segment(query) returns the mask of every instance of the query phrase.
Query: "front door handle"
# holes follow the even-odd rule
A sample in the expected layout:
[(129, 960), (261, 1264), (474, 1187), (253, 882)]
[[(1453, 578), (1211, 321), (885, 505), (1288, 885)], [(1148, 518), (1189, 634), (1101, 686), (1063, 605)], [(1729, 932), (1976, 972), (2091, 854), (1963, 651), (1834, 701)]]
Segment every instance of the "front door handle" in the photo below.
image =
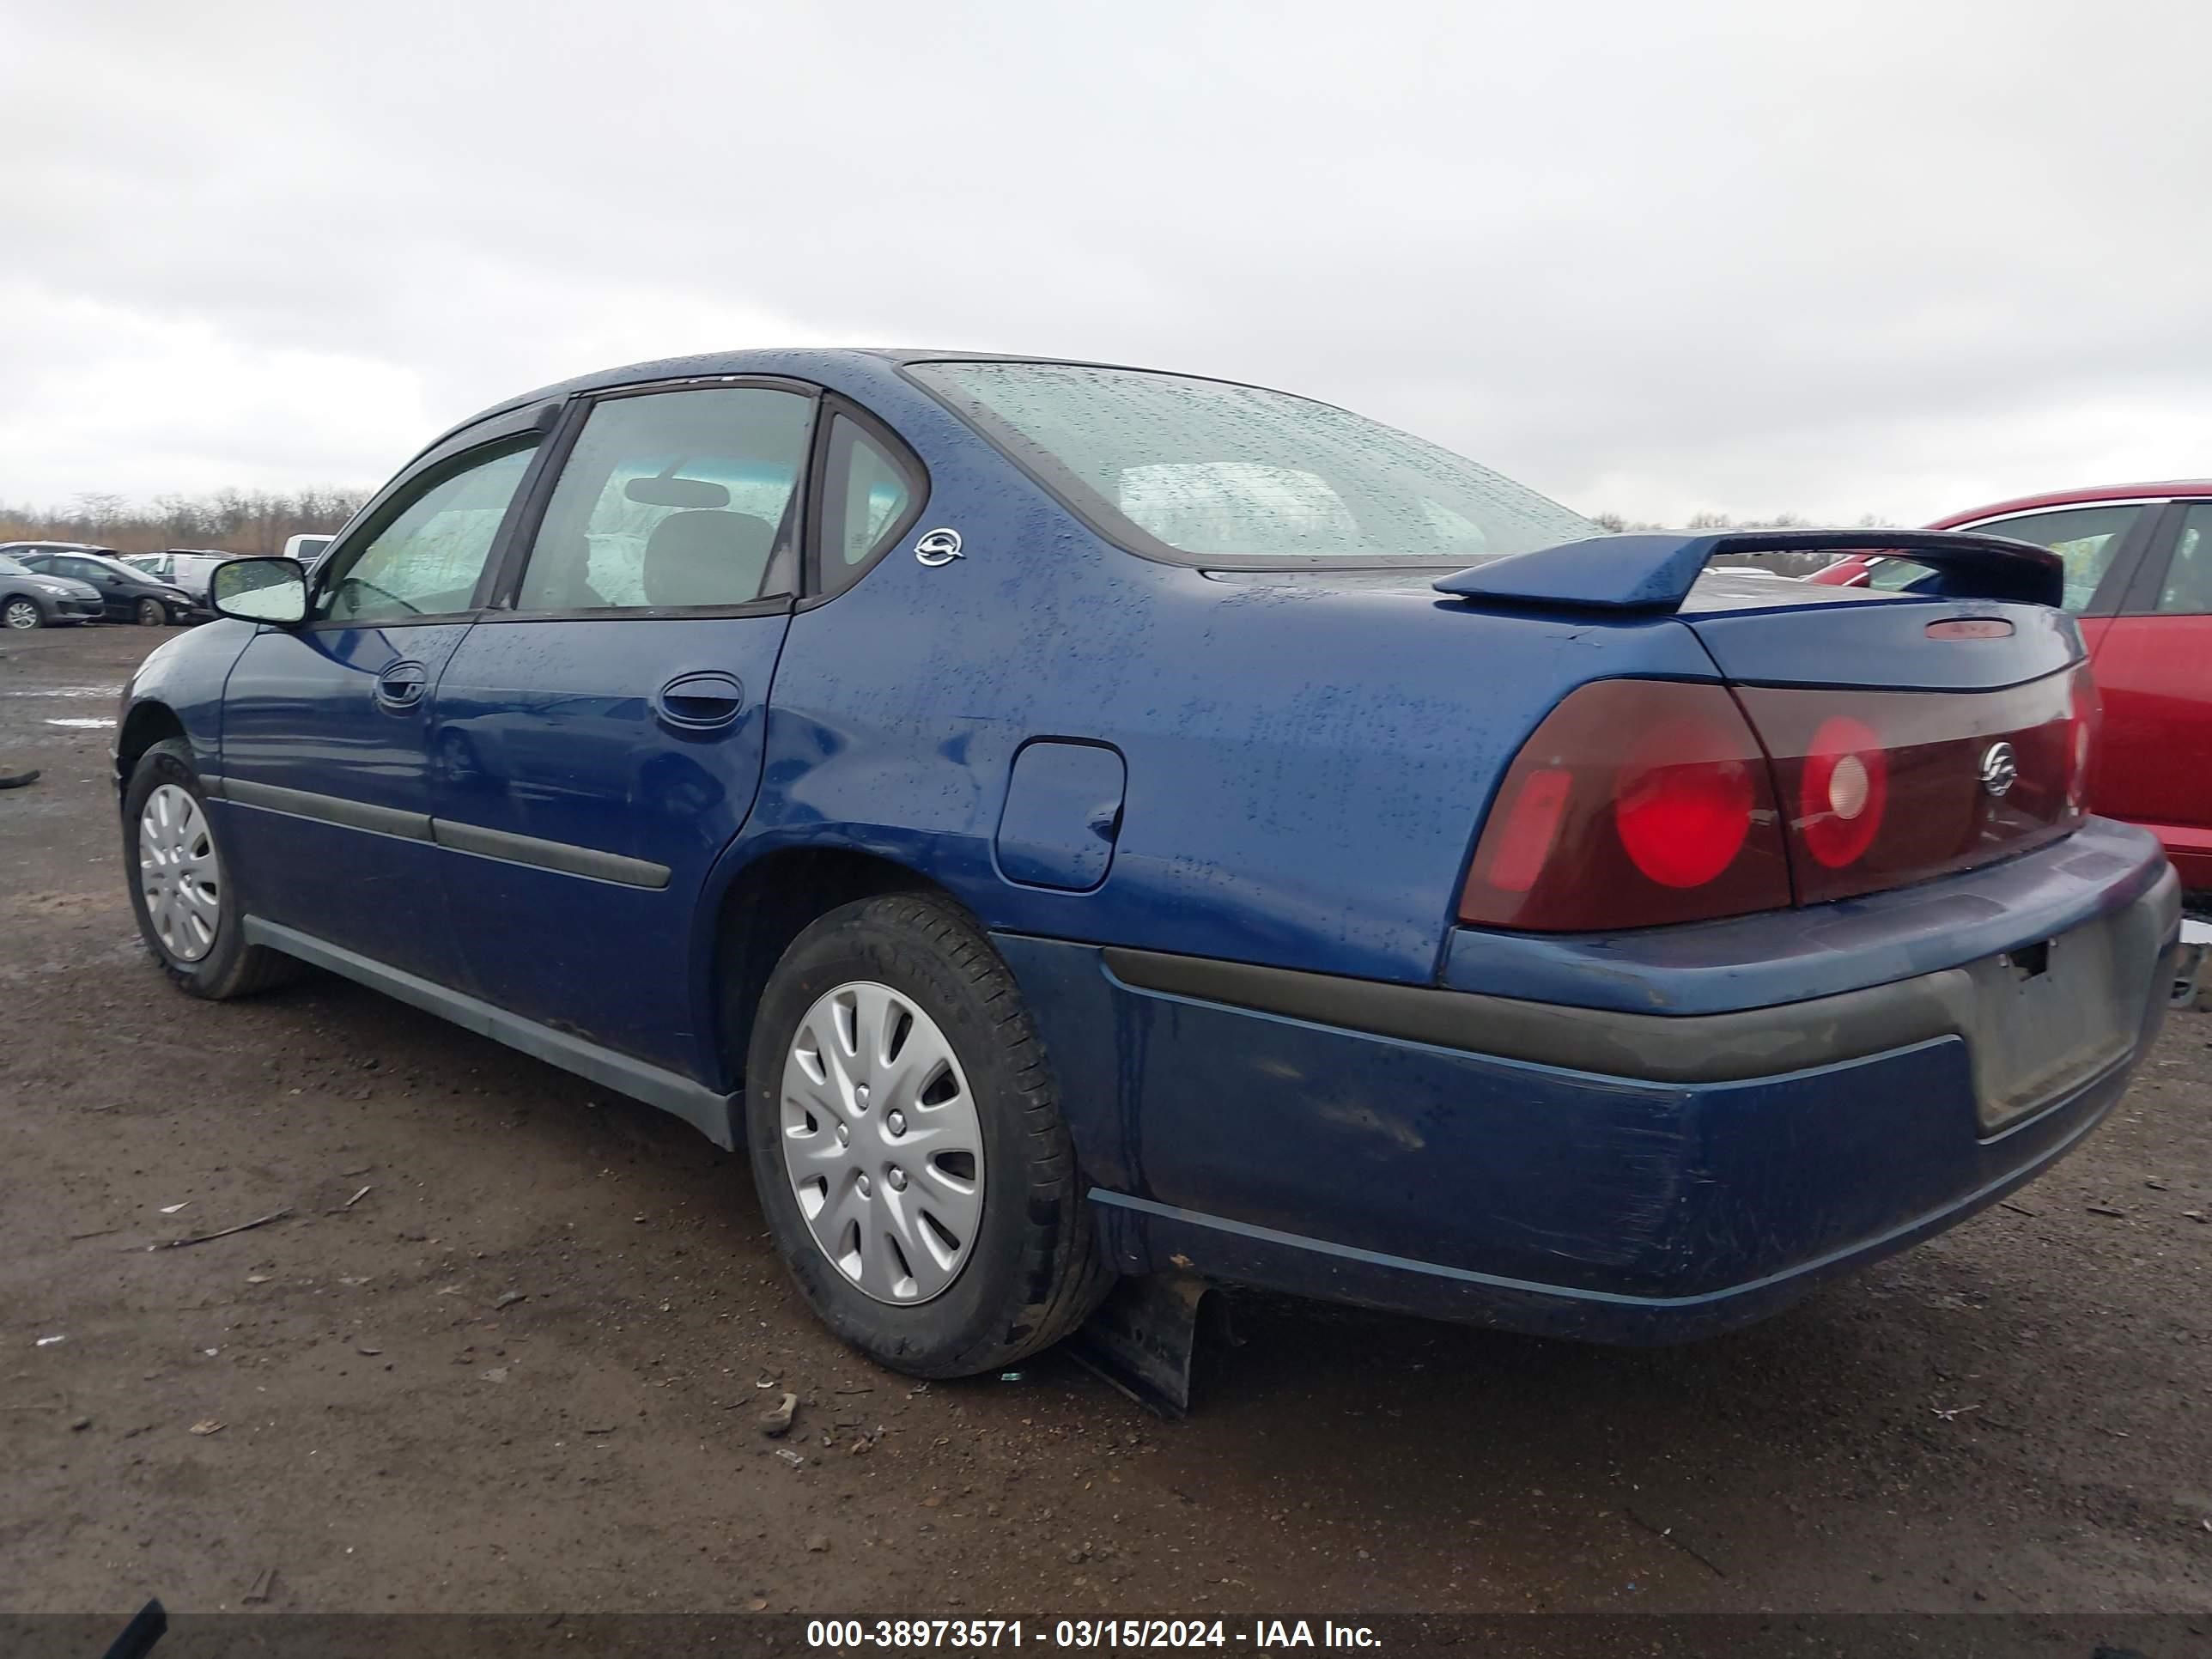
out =
[(379, 675), (373, 695), (378, 706), (392, 712), (406, 712), (420, 703), (427, 691), (428, 674), (422, 663), (402, 660), (389, 666)]
[(655, 718), (663, 725), (679, 731), (697, 732), (725, 727), (737, 720), (744, 708), (743, 687), (734, 677), (719, 671), (701, 671), (681, 675), (665, 684), (651, 701)]

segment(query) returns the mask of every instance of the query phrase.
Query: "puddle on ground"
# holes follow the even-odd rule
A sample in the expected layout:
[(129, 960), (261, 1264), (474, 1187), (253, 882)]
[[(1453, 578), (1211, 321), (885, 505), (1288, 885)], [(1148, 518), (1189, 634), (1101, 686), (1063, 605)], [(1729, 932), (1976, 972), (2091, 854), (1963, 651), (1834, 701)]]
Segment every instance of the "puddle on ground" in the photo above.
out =
[(48, 718), (43, 722), (50, 726), (75, 728), (113, 728), (117, 723), (113, 718), (83, 717), (80, 718)]

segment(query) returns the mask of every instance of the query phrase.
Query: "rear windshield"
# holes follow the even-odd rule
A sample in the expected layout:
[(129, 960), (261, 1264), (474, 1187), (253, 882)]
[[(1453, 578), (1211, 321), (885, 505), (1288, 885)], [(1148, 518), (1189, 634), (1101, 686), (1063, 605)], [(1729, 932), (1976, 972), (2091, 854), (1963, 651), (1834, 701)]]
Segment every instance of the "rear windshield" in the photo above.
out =
[(1601, 527), (1486, 468), (1413, 436), (1329, 405), (1255, 387), (1147, 372), (1063, 364), (943, 362), (914, 365), (912, 374), (1039, 475), (1106, 536), (1137, 551), (1202, 563), (1287, 561), (1468, 563), (1603, 534)]

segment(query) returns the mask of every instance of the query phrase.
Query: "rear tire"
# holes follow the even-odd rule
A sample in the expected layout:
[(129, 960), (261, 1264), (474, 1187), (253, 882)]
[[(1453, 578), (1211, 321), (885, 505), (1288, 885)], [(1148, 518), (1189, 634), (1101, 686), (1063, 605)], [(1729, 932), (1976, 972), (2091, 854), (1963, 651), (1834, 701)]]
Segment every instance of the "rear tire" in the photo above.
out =
[[(123, 830), (124, 859), (132, 907), (149, 950), (172, 981), (187, 994), (218, 1001), (251, 994), (296, 977), (301, 965), (276, 951), (245, 942), (236, 883), (215, 836), (204, 793), (193, 769), (189, 743), (178, 738), (153, 744), (139, 759), (125, 794)], [(192, 838), (195, 868), (204, 873), (193, 878), (198, 892), (212, 886), (212, 937), (203, 939), (170, 920), (165, 927), (149, 897), (149, 886), (162, 896), (173, 890), (178, 872), (162, 867), (164, 849), (155, 844), (161, 830), (148, 831), (149, 806), (159, 815), (180, 805), (177, 792), (190, 799), (185, 812), (196, 812), (198, 830)]]
[[(1101, 1249), (1047, 1059), (1012, 975), (971, 919), (947, 901), (920, 894), (893, 894), (850, 903), (818, 919), (794, 940), (771, 975), (754, 1021), (746, 1070), (746, 1135), (757, 1188), (776, 1244), (812, 1310), (841, 1339), (882, 1364), (917, 1376), (949, 1378), (989, 1370), (1058, 1342), (1085, 1320), (1114, 1281), (1112, 1265)], [(959, 1109), (981, 1135), (981, 1162), (969, 1164), (981, 1209), (959, 1245), (950, 1282), (933, 1290), (924, 1265), (903, 1302), (862, 1289), (860, 1267), (838, 1265), (802, 1207), (799, 1182), (823, 1165), (801, 1148), (827, 1146), (804, 1104), (794, 1103), (787, 1128), (787, 1067), (819, 1030), (823, 1002), (856, 985), (912, 1011), (903, 1029), (946, 1044), (951, 1065), (939, 1074), (963, 1085)], [(925, 1196), (931, 1174), (920, 1163), (894, 1175), (898, 1143), (874, 1139), (897, 1098), (888, 1066), (874, 1075), (884, 1098), (847, 1097), (854, 1158), (833, 1169), (857, 1186), (864, 1206)], [(922, 1246), (949, 1256), (951, 1235), (933, 1228)], [(932, 1091), (910, 1083), (918, 1129)], [(863, 1140), (872, 1161), (873, 1192), (860, 1170)], [(919, 1203), (908, 1214), (917, 1238), (928, 1225)]]
[(9, 600), (3, 610), (0, 610), (0, 621), (10, 630), (30, 630), (46, 625), (46, 619), (38, 605), (29, 599), (18, 597)]
[(167, 619), (167, 608), (156, 599), (142, 599), (136, 605), (135, 620), (140, 626), (156, 627), (166, 625)]

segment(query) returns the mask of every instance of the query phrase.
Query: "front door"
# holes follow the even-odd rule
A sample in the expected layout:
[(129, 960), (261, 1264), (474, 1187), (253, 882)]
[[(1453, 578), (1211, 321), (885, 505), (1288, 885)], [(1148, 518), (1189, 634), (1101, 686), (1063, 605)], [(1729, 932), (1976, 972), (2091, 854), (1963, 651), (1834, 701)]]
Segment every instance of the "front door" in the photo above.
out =
[(746, 819), (760, 781), (770, 684), (796, 593), (795, 535), (816, 398), (805, 388), (769, 382), (610, 393), (588, 405), (531, 546), (514, 551), (494, 604), (468, 632), (439, 682), (434, 699), (434, 805), (453, 915), (479, 995), (508, 1011), (678, 1072), (698, 1076), (711, 1035), (711, 1012), (691, 1006), (699, 902), (711, 868)]
[(511, 434), (432, 460), (398, 483), (328, 562), (303, 625), (260, 629), (232, 670), (224, 693), (220, 817), (247, 912), (390, 965), (447, 984), (458, 984), (461, 966), (444, 913), (438, 854), (431, 841), (428, 740), (431, 693), (468, 627), (500, 533), (518, 498), (538, 439), (535, 431)]

